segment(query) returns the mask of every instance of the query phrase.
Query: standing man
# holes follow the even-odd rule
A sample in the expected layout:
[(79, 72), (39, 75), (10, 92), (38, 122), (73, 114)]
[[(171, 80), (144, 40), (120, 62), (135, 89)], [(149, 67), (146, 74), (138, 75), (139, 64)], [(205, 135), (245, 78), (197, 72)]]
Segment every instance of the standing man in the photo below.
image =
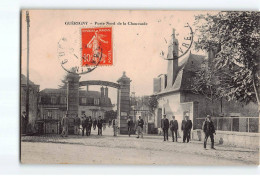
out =
[(86, 134), (88, 136), (90, 136), (91, 129), (92, 123), (91, 116), (89, 116), (88, 118), (87, 116), (87, 121)]
[(187, 115), (186, 117), (185, 115), (185, 119), (187, 122), (185, 126), (186, 132), (187, 144), (191, 139), (191, 135), (190, 137), (192, 126), (192, 122)]
[(178, 138), (177, 134), (178, 130), (178, 122), (175, 118), (175, 116), (172, 116), (172, 120), (170, 122), (170, 128), (172, 135), (172, 140), (174, 143), (174, 135), (175, 133), (176, 141), (177, 143), (177, 138)]
[(86, 115), (84, 114), (82, 118), (82, 136), (84, 136), (84, 133), (86, 129), (86, 136), (87, 134), (87, 120), (88, 122)]
[(185, 143), (187, 135), (186, 131), (185, 127), (186, 129), (186, 122), (187, 124), (186, 115), (183, 121), (182, 119), (181, 131), (182, 129), (183, 133), (183, 143)]
[(128, 129), (128, 133), (129, 137), (130, 137), (132, 130), (133, 124), (133, 120), (132, 122), (130, 115), (127, 120)]
[(98, 135), (101, 135), (102, 137), (102, 133), (103, 119), (102, 121), (101, 116), (99, 116), (97, 123), (98, 131)]
[(214, 146), (214, 135), (212, 134), (216, 134), (215, 131), (215, 129), (213, 121), (211, 120), (211, 116), (209, 115), (208, 114), (204, 122), (203, 123), (202, 128), (205, 135), (204, 142), (204, 149), (206, 149), (206, 146), (208, 137), (210, 137), (211, 141), (211, 148), (214, 149), (215, 149)]
[(26, 111), (23, 111), (21, 117), (21, 129), (22, 127), (21, 131), (22, 129), (22, 134), (26, 134), (26, 132), (28, 121), (26, 113)]
[(166, 141), (166, 138), (168, 142), (168, 136), (169, 124), (169, 120), (166, 118), (166, 114), (164, 114), (163, 119), (161, 121), (161, 127), (163, 131), (164, 137), (164, 141)]
[(141, 138), (143, 138), (143, 127), (144, 123), (143, 118), (142, 120), (140, 115), (137, 121), (137, 130), (138, 134), (137, 138), (139, 138), (140, 133), (141, 134)]
[(117, 136), (118, 128), (118, 123), (117, 119), (113, 119), (112, 124), (113, 126), (114, 136)]
[(93, 123), (93, 129), (95, 130), (97, 125), (97, 121), (95, 117)]
[(78, 116), (78, 114), (76, 114), (76, 117), (74, 119), (74, 134), (79, 135), (79, 129), (81, 120), (80, 119)]
[(68, 126), (69, 122), (68, 113), (67, 111), (64, 117), (63, 117), (61, 122), (62, 130), (61, 136), (63, 137), (63, 136), (67, 137), (68, 135)]

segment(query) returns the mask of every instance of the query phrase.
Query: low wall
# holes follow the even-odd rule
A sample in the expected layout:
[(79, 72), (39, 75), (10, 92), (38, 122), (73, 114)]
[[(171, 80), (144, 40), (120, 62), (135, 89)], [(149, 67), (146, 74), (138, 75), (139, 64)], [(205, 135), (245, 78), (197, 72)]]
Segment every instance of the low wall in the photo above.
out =
[[(221, 131), (216, 131), (216, 135), (214, 135), (215, 143), (218, 144), (222, 144), (232, 146), (248, 148), (253, 149), (259, 149), (259, 141), (260, 133), (255, 133), (239, 132)], [(193, 140), (202, 141), (204, 140), (204, 134), (202, 130), (193, 130), (192, 133), (192, 138)], [(208, 142), (210, 142), (210, 138), (209, 137)]]

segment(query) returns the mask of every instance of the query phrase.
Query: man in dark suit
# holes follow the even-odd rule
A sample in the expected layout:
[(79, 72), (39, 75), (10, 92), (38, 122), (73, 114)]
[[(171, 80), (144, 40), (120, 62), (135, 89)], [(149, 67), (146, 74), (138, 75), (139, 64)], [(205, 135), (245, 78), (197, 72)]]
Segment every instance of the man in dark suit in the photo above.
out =
[(190, 137), (191, 133), (192, 125), (192, 121), (190, 120), (188, 116), (186, 116), (186, 118), (187, 122), (185, 127), (186, 131), (187, 139), (187, 144), (191, 139), (191, 135)]
[(84, 133), (86, 129), (86, 136), (87, 134), (87, 120), (88, 122), (87, 118), (88, 119), (85, 114), (82, 116), (82, 124), (81, 122), (82, 126), (82, 136), (84, 136)]
[(101, 116), (99, 116), (97, 123), (98, 131), (98, 135), (102, 136), (102, 132), (103, 120), (102, 121)]
[(203, 121), (202, 129), (205, 135), (204, 142), (204, 149), (206, 149), (206, 146), (208, 137), (210, 137), (211, 141), (211, 148), (214, 149), (215, 149), (214, 146), (214, 134), (216, 134), (215, 131), (215, 129), (213, 121), (212, 122), (211, 117), (212, 116), (208, 115), (207, 116), (204, 122)]
[(188, 120), (188, 116), (185, 116), (184, 120), (182, 122), (182, 126), (181, 128), (183, 132), (183, 142), (186, 142), (187, 139), (187, 144), (190, 140), (190, 134), (192, 126), (192, 122), (189, 118)]
[(164, 137), (164, 141), (166, 141), (166, 138), (168, 142), (168, 136), (169, 124), (169, 120), (167, 119), (165, 114), (164, 113), (164, 117), (161, 121), (161, 127), (163, 131)]
[(172, 116), (173, 119), (170, 121), (170, 128), (172, 135), (172, 140), (174, 143), (174, 135), (175, 133), (176, 141), (177, 143), (177, 136), (178, 126), (178, 122), (175, 118), (175, 116)]

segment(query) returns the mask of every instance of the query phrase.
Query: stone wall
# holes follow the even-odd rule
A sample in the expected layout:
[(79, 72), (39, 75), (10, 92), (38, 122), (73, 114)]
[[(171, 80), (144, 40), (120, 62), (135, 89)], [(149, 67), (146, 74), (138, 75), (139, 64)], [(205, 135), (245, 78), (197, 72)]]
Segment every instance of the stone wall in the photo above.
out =
[[(239, 132), (221, 131), (216, 131), (216, 135), (214, 135), (215, 143), (215, 145), (221, 144), (225, 145), (238, 147), (242, 147), (251, 149), (255, 149), (255, 150), (259, 149), (259, 141), (260, 133), (253, 133)], [(203, 130), (193, 130), (192, 133), (192, 140), (194, 140), (203, 142), (204, 138), (204, 133), (201, 131)], [(208, 145), (210, 145), (210, 137), (208, 140)]]

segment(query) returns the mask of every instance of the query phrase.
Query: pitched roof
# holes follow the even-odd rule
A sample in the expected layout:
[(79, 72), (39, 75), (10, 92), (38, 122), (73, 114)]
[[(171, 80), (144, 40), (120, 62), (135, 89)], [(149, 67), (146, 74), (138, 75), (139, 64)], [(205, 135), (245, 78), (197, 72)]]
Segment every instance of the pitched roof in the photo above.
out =
[[(98, 91), (93, 91), (79, 90), (79, 96), (84, 96), (88, 97), (99, 98), (101, 97), (101, 93)], [(67, 89), (57, 89), (45, 88), (47, 89), (42, 89), (44, 90), (40, 91), (41, 93), (52, 94), (62, 94), (66, 95), (67, 93)]]
[[(21, 77), (21, 85), (26, 84), (27, 84), (27, 77), (24, 75), (22, 73), (20, 79)], [(37, 85), (35, 83), (29, 80), (29, 84), (32, 85)]]
[(186, 90), (190, 88), (191, 82), (191, 78), (196, 71), (201, 67), (201, 65), (206, 58), (206, 56), (193, 54), (190, 52), (188, 56), (184, 58), (180, 63), (179, 61), (179, 66), (177, 75), (173, 85), (170, 89), (164, 90), (155, 94), (162, 94), (174, 92), (182, 90)]

